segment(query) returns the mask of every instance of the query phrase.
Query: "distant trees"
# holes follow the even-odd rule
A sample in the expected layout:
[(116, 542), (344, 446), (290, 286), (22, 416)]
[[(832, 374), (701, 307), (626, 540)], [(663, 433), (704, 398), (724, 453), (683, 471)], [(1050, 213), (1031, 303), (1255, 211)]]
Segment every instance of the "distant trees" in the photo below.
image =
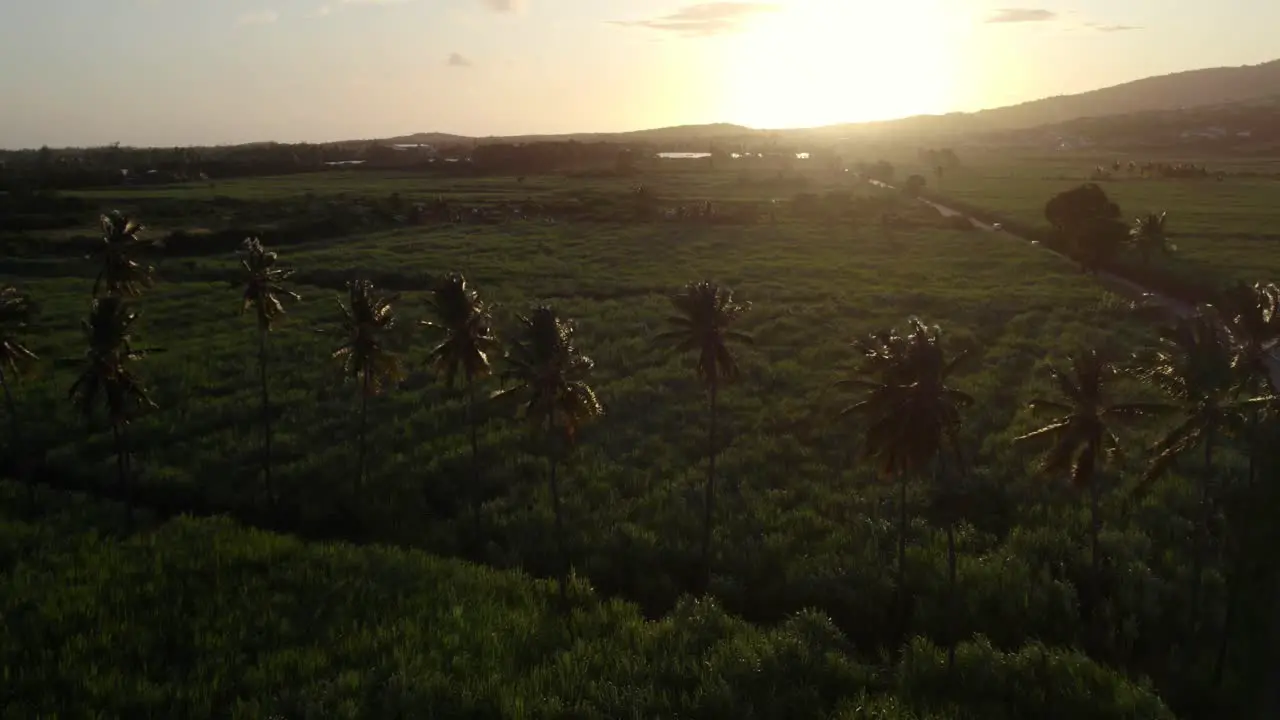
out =
[(1095, 273), (1111, 261), (1120, 248), (1129, 238), (1128, 228), (1120, 220), (1120, 209), (1097, 184), (1089, 183), (1058, 194), (1047, 202), (1044, 213), (1047, 220), (1073, 247), (1083, 268)]
[(263, 480), (269, 509), (274, 510), (278, 499), (273, 485), (271, 473), (271, 410), (267, 370), (268, 360), (267, 337), (277, 319), (284, 314), (283, 300), (298, 300), (299, 296), (281, 285), (293, 274), (292, 270), (277, 265), (277, 253), (268, 251), (257, 238), (245, 239), (241, 252), (242, 286), (242, 314), (252, 309), (257, 322), (259, 350), (258, 355), (262, 420), (263, 426), (262, 465)]
[(676, 313), (667, 320), (672, 329), (659, 336), (660, 340), (670, 344), (678, 351), (696, 353), (695, 373), (704, 384), (708, 395), (709, 420), (707, 444), (708, 468), (704, 489), (701, 555), (704, 593), (709, 588), (711, 575), (711, 546), (713, 526), (717, 445), (718, 397), (721, 386), (737, 378), (739, 371), (732, 347), (733, 343), (752, 343), (751, 336), (732, 328), (750, 306), (735, 300), (732, 290), (708, 281), (687, 284), (683, 291), (671, 297)]
[(919, 196), (923, 191), (928, 183), (922, 175), (914, 174), (908, 177), (904, 185), (904, 192), (913, 197)]
[(885, 183), (892, 183), (895, 175), (895, 169), (892, 164), (885, 160), (881, 160), (874, 163), (859, 162), (858, 167), (858, 171), (865, 178), (871, 180), (876, 180)]
[(498, 393), (495, 397), (520, 402), (524, 416), (541, 436), (549, 463), (548, 483), (552, 498), (558, 561), (558, 583), (561, 600), (567, 606), (568, 561), (560, 487), (556, 475), (562, 453), (572, 447), (582, 425), (603, 413), (603, 408), (587, 379), (594, 365), (591, 359), (580, 352), (576, 345), (574, 324), (560, 317), (551, 307), (541, 306), (520, 320), (520, 330), (506, 357), (506, 368), (502, 375), (504, 382), (514, 383), (511, 387)]

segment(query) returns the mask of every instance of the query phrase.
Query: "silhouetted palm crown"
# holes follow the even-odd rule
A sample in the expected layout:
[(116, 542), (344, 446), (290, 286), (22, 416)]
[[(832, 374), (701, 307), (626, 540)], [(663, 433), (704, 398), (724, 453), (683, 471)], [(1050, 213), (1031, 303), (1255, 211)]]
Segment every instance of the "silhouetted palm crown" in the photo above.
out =
[(139, 315), (128, 309), (120, 297), (110, 296), (93, 300), (89, 318), (81, 323), (88, 346), (86, 353), (87, 364), (70, 389), (70, 397), (77, 401), (82, 413), (87, 417), (91, 415), (93, 406), (99, 397), (103, 397), (112, 423), (128, 423), (131, 408), (137, 406), (155, 407), (140, 383), (127, 367), (129, 361), (140, 359), (153, 350), (134, 350), (131, 345), (130, 328)]
[(284, 288), (281, 284), (293, 274), (293, 270), (277, 266), (278, 255), (274, 252), (267, 251), (257, 238), (246, 239), (242, 247), (241, 265), (243, 270), (243, 298), (242, 313), (253, 308), (260, 329), (268, 330), (279, 316), (285, 313), (281, 298), (299, 300), (298, 294)]
[(574, 344), (574, 328), (571, 322), (559, 318), (553, 308), (539, 307), (529, 316), (520, 318), (520, 332), (506, 359), (507, 367), (502, 374), (503, 381), (514, 383), (511, 388), (498, 392), (495, 397), (518, 399), (522, 404), (525, 416), (534, 423), (544, 425), (553, 422), (555, 426), (564, 430), (567, 438), (572, 440), (584, 422), (603, 413), (603, 409), (594, 391), (585, 380), (594, 365), (591, 359), (581, 354)]
[(394, 327), (395, 320), (392, 305), (399, 296), (376, 296), (372, 283), (367, 280), (358, 280), (348, 283), (348, 304), (337, 301), (343, 313), (342, 331), (347, 337), (346, 342), (332, 353), (332, 357), (341, 361), (344, 376), (355, 379), (367, 378), (369, 383), (365, 390), (370, 394), (378, 394), (387, 383), (395, 382), (402, 376), (399, 358), (386, 347), (386, 333)]
[(38, 359), (35, 353), (28, 349), (20, 339), (20, 335), (26, 330), (30, 322), (33, 311), (30, 300), (13, 287), (7, 286), (0, 289), (0, 365), (0, 369), (14, 376), (19, 376), (28, 362)]
[(434, 319), (420, 323), (440, 334), (443, 338), (430, 353), (429, 359), (436, 369), (444, 375), (448, 384), (452, 387), (459, 372), (467, 382), (483, 379), (491, 373), (490, 353), (498, 345), (492, 331), (489, 310), (461, 274), (451, 274), (433, 290), (430, 305)]
[(138, 236), (144, 227), (115, 210), (101, 217), (103, 236), (100, 243), (92, 254), (97, 256), (102, 266), (93, 285), (93, 296), (97, 297), (102, 289), (107, 295), (128, 296), (138, 296), (143, 288), (151, 287), (153, 280), (154, 268), (136, 260), (135, 256), (145, 244)]
[(699, 377), (709, 385), (718, 384), (722, 381), (735, 379), (740, 371), (729, 346), (729, 341), (752, 342), (750, 335), (732, 329), (733, 324), (750, 308), (749, 304), (736, 302), (730, 289), (704, 281), (690, 284), (672, 298), (672, 303), (678, 313), (667, 320), (673, 329), (659, 335), (659, 339), (672, 343), (682, 352), (696, 351), (698, 355), (696, 370)]
[(1088, 351), (1072, 357), (1070, 373), (1051, 367), (1050, 372), (1056, 388), (1064, 401), (1036, 399), (1029, 404), (1032, 410), (1049, 410), (1059, 414), (1052, 422), (1044, 427), (1016, 438), (1015, 442), (1039, 439), (1051, 440), (1052, 444), (1043, 461), (1043, 470), (1047, 473), (1068, 473), (1073, 485), (1083, 488), (1090, 486), (1098, 461), (1113, 457), (1122, 447), (1111, 426), (1113, 420), (1138, 417), (1162, 412), (1166, 406), (1152, 403), (1110, 403), (1107, 391), (1108, 381), (1118, 375), (1116, 368), (1096, 351)]
[(1273, 399), (1268, 397), (1237, 399), (1237, 377), (1233, 367), (1233, 355), (1224, 330), (1208, 315), (1202, 314), (1181, 321), (1172, 327), (1162, 329), (1160, 334), (1163, 347), (1144, 364), (1139, 376), (1177, 403), (1170, 410), (1180, 409), (1183, 416), (1182, 422), (1168, 433), (1154, 448), (1157, 454), (1143, 480), (1144, 485), (1163, 473), (1177, 456), (1224, 431), (1239, 430), (1245, 409), (1259, 407)]
[(947, 380), (964, 355), (948, 360), (940, 341), (940, 330), (913, 318), (905, 335), (896, 331), (877, 333), (855, 343), (855, 347), (865, 360), (860, 370), (867, 378), (842, 381), (842, 385), (865, 389), (868, 393), (863, 400), (845, 410), (844, 414), (860, 414), (867, 418), (865, 455), (876, 460), (879, 471), (885, 475), (899, 475), (921, 471), (947, 447), (958, 453), (957, 433), (961, 422), (960, 409), (974, 404), (971, 396), (947, 386)]
[(1273, 283), (1248, 285), (1239, 283), (1223, 293), (1217, 305), (1219, 316), (1229, 331), (1236, 350), (1235, 364), (1244, 381), (1250, 377), (1264, 379), (1271, 386), (1271, 369), (1270, 348), (1280, 336), (1280, 288)]
[(1167, 213), (1163, 212), (1159, 214), (1149, 213), (1148, 215), (1136, 218), (1130, 232), (1130, 239), (1144, 255), (1153, 252), (1166, 252), (1171, 249), (1168, 244), (1165, 230), (1166, 218)]

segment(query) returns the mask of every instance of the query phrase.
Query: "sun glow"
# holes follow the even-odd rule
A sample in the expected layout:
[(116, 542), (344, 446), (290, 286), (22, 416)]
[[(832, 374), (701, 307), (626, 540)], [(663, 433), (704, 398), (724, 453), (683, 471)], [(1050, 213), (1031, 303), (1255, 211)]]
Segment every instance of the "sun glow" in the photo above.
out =
[(750, 126), (768, 128), (801, 127), (892, 118), (945, 111), (951, 86), (948, 65), (951, 46), (942, 0), (899, 0), (872, 4), (846, 0), (793, 0), (774, 13), (763, 16), (734, 41), (726, 72), (725, 115)]

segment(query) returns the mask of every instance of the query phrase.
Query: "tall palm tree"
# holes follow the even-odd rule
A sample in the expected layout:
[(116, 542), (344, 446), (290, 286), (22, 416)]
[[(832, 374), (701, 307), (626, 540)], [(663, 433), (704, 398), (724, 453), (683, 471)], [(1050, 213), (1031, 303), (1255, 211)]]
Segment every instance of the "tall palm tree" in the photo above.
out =
[(496, 349), (498, 343), (491, 326), (490, 310), (461, 274), (453, 273), (444, 278), (433, 290), (430, 303), (433, 319), (420, 323), (441, 335), (441, 339), (429, 356), (431, 362), (444, 377), (448, 386), (452, 388), (460, 373), (465, 383), (468, 402), (467, 410), (472, 457), (473, 491), (478, 493), (481, 481), (478, 435), (476, 384), (491, 374), (490, 354)]
[[(9, 378), (19, 379), (30, 363), (38, 359), (37, 355), (25, 346), (21, 337), (31, 322), (33, 309), (29, 299), (12, 286), (0, 287), (0, 386), (3, 390), (11, 427), (11, 451), (15, 460), (23, 450), (19, 417), (9, 384)], [(33, 501), (35, 491), (33, 477), (27, 476), (28, 490)]]
[(130, 489), (130, 460), (127, 442), (127, 426), (138, 409), (155, 407), (140, 380), (132, 374), (128, 364), (160, 349), (155, 348), (140, 350), (132, 348), (131, 329), (139, 314), (127, 308), (126, 302), (117, 295), (93, 299), (89, 318), (81, 323), (87, 345), (84, 368), (70, 389), (69, 396), (78, 404), (81, 414), (89, 421), (92, 417), (95, 403), (101, 398), (105, 406), (112, 429), (117, 458), (118, 479), (120, 487), (127, 495)]
[(1087, 350), (1072, 357), (1069, 371), (1065, 372), (1053, 367), (1049, 371), (1061, 400), (1034, 399), (1029, 406), (1032, 410), (1049, 410), (1057, 415), (1048, 425), (1016, 438), (1015, 442), (1047, 439), (1052, 443), (1041, 464), (1045, 473), (1068, 473), (1072, 486), (1089, 494), (1091, 574), (1095, 592), (1099, 581), (1100, 554), (1099, 547), (1101, 487), (1097, 477), (1101, 465), (1119, 454), (1121, 444), (1113, 429), (1114, 423), (1164, 411), (1166, 406), (1149, 403), (1116, 403), (1111, 400), (1110, 381), (1118, 375), (1117, 368), (1096, 350)]
[(369, 397), (380, 393), (384, 387), (399, 380), (402, 375), (400, 359), (387, 348), (386, 335), (394, 326), (395, 320), (392, 305), (400, 296), (378, 296), (372, 283), (365, 279), (359, 279), (348, 283), (348, 303), (337, 302), (343, 313), (341, 331), (347, 340), (332, 353), (332, 357), (340, 361), (344, 378), (359, 380), (361, 391), (359, 435), (359, 468), (354, 488), (357, 495), (364, 484), (367, 472), (367, 418)]
[(259, 347), (259, 368), (263, 430), (262, 469), (269, 509), (275, 510), (277, 502), (271, 475), (271, 411), (267, 370), (267, 337), (275, 321), (285, 313), (282, 299), (299, 300), (298, 294), (284, 288), (281, 284), (293, 274), (293, 270), (277, 266), (277, 253), (268, 251), (256, 237), (244, 240), (241, 253), (242, 281), (242, 314), (252, 309), (257, 320)]
[(1161, 212), (1160, 214), (1150, 213), (1145, 216), (1136, 218), (1129, 232), (1131, 242), (1138, 251), (1144, 264), (1149, 264), (1151, 256), (1155, 252), (1167, 253), (1174, 249), (1168, 242), (1165, 227), (1167, 213)]
[[(1271, 352), (1280, 335), (1280, 287), (1272, 283), (1248, 285), (1241, 282), (1223, 292), (1216, 305), (1218, 316), (1230, 335), (1234, 351), (1234, 365), (1237, 372), (1238, 390), (1245, 398), (1277, 393), (1273, 369), (1274, 362)], [(1226, 578), (1226, 610), (1213, 673), (1215, 687), (1220, 684), (1239, 601), (1240, 593), (1250, 559), (1240, 538), (1236, 545), (1231, 569)], [(1264, 414), (1270, 414), (1275, 409), (1253, 407), (1247, 413), (1248, 472), (1242, 502), (1253, 503), (1258, 469), (1266, 440), (1260, 433), (1264, 422)], [(1237, 521), (1228, 524), (1230, 528), (1248, 527), (1247, 523)]]
[(543, 437), (549, 461), (549, 484), (552, 497), (557, 548), (560, 556), (558, 579), (561, 602), (567, 602), (566, 589), (568, 570), (560, 492), (557, 477), (560, 446), (572, 448), (581, 425), (603, 413), (603, 409), (587, 378), (594, 365), (592, 360), (580, 352), (574, 341), (575, 328), (571, 322), (561, 318), (552, 308), (544, 306), (536, 309), (529, 316), (521, 317), (519, 333), (506, 358), (506, 368), (502, 374), (503, 381), (513, 383), (511, 387), (495, 394), (495, 399), (519, 400), (525, 417)]
[(1241, 431), (1246, 416), (1255, 408), (1261, 408), (1271, 401), (1270, 397), (1240, 397), (1233, 367), (1233, 356), (1226, 333), (1211, 315), (1202, 312), (1161, 330), (1162, 348), (1144, 362), (1139, 374), (1142, 379), (1165, 394), (1172, 402), (1171, 410), (1180, 414), (1180, 422), (1154, 446), (1155, 456), (1139, 485), (1139, 491), (1143, 491), (1156, 479), (1164, 474), (1177, 458), (1197, 448), (1202, 448), (1204, 468), (1200, 483), (1200, 515), (1198, 519), (1193, 564), (1192, 614), (1198, 619), (1201, 578), (1208, 528), (1213, 515), (1214, 489), (1212, 479), (1214, 452), (1223, 436)]
[[(899, 504), (896, 586), (900, 631), (905, 630), (908, 599), (905, 584), (906, 541), (908, 528), (907, 489), (910, 477), (924, 474), (931, 466), (944, 487), (950, 486), (944, 470), (948, 450), (958, 466), (961, 456), (958, 439), (963, 409), (973, 405), (972, 397), (947, 385), (948, 379), (964, 356), (948, 358), (942, 345), (940, 329), (912, 317), (905, 333), (896, 330), (874, 334), (853, 344), (864, 361), (859, 373), (864, 377), (842, 381), (840, 385), (866, 390), (863, 400), (843, 410), (843, 415), (860, 415), (865, 417), (864, 455), (874, 461), (881, 476), (896, 478)], [(954, 524), (948, 522), (948, 548), (949, 584), (954, 595), (956, 564)]]
[(752, 343), (750, 335), (732, 329), (734, 324), (750, 308), (749, 304), (736, 301), (731, 290), (707, 280), (688, 284), (670, 299), (677, 313), (667, 320), (672, 329), (659, 335), (659, 340), (672, 344), (678, 352), (697, 352), (695, 371), (705, 386), (708, 394), (709, 421), (708, 434), (708, 466), (703, 499), (703, 530), (701, 548), (702, 591), (706, 592), (710, 585), (711, 571), (711, 546), (714, 511), (715, 473), (717, 455), (718, 397), (721, 386), (737, 378), (739, 369), (731, 347), (733, 342)]
[(136, 255), (147, 244), (138, 237), (144, 227), (135, 220), (129, 218), (118, 211), (112, 211), (100, 217), (103, 234), (100, 244), (90, 253), (90, 258), (96, 257), (101, 265), (92, 290), (93, 297), (99, 297), (101, 290), (107, 295), (135, 297), (141, 294), (142, 289), (151, 287), (154, 281), (154, 268), (137, 260)]

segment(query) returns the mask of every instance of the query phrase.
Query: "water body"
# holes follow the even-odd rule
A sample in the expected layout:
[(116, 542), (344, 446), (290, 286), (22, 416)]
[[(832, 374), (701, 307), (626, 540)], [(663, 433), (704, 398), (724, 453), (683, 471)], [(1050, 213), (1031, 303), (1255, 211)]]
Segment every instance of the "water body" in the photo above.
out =
[[(712, 153), (702, 152), (659, 152), (657, 156), (664, 159), (702, 159), (710, 157)], [(762, 153), (735, 153), (730, 153), (730, 157), (734, 159), (743, 158), (762, 158), (766, 156)], [(810, 159), (810, 153), (806, 152), (794, 153), (797, 159), (805, 160)]]

